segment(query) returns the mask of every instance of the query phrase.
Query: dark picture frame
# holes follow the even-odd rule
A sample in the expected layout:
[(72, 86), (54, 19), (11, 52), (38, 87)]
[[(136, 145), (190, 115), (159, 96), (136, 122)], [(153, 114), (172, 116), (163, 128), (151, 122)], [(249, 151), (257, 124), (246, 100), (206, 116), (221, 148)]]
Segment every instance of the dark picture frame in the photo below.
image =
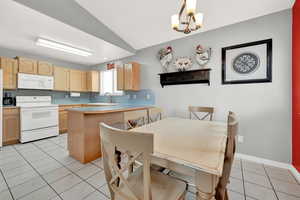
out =
[[(222, 84), (246, 84), (257, 83), (272, 82), (272, 39), (268, 39), (264, 40), (258, 41), (253, 42), (236, 45), (222, 48)], [(266, 78), (260, 79), (237, 80), (232, 80), (230, 81), (226, 80), (226, 73), (227, 67), (231, 67), (230, 66), (226, 66), (226, 53), (229, 49), (230, 50), (241, 48), (254, 46), (259, 45), (263, 45), (261, 44), (266, 44), (266, 54), (267, 56), (266, 61), (267, 65), (263, 67), (266, 67)]]

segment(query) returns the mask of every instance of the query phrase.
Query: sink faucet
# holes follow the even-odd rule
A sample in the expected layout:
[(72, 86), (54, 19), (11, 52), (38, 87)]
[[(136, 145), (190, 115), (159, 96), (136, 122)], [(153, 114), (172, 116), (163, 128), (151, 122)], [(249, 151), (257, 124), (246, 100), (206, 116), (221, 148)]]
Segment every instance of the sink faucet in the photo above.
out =
[(108, 97), (109, 97), (109, 103), (113, 103), (113, 95), (111, 93), (107, 92), (104, 94), (104, 95)]

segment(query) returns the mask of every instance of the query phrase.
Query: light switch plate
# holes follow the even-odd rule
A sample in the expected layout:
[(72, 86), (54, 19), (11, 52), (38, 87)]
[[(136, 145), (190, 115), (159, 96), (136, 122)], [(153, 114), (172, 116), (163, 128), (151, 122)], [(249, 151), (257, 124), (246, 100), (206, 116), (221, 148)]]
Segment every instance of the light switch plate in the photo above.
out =
[(238, 143), (244, 143), (244, 136), (238, 135)]

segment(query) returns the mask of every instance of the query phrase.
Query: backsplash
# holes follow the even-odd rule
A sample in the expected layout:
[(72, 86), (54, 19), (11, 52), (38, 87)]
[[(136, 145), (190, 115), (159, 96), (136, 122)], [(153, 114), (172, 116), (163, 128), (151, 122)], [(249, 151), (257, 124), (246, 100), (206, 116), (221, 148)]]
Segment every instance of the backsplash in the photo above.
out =
[[(98, 93), (80, 93), (80, 97), (70, 97), (70, 92), (49, 91), (41, 90), (24, 90), (18, 89), (20, 90), (4, 90), (4, 92), (10, 93), (13, 97), (18, 96), (52, 96), (52, 103), (55, 104), (74, 104), (102, 102), (108, 102), (110, 101), (110, 97), (105, 96), (101, 96), (100, 97)], [(141, 105), (154, 105), (155, 103), (155, 97), (154, 93), (150, 90), (146, 89), (146, 90), (137, 91), (137, 92), (130, 91), (126, 91), (124, 95), (122, 96), (113, 96), (112, 99), (114, 103), (130, 104)]]
[[(148, 89), (143, 89), (145, 90), (135, 91), (125, 91), (125, 94), (121, 96), (113, 96), (112, 99), (113, 103), (131, 104), (140, 105), (154, 105), (155, 103), (155, 96), (152, 90)], [(91, 102), (108, 102), (110, 101), (110, 97), (106, 96), (99, 96), (99, 94), (93, 93), (91, 96)]]
[(13, 97), (18, 96), (51, 96), (52, 98), (52, 103), (55, 104), (74, 104), (79, 103), (77, 104), (86, 103), (90, 103), (90, 93), (82, 93), (81, 92), (80, 97), (70, 97), (70, 93), (68, 92), (51, 91), (39, 90), (24, 90), (18, 89), (20, 90), (4, 90), (4, 92), (10, 93)]

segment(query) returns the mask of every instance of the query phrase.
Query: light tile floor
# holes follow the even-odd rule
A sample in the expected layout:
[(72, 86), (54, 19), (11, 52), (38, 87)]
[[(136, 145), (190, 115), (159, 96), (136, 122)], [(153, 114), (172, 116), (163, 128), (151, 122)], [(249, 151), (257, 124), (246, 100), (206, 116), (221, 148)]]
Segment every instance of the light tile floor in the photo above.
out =
[[(88, 164), (84, 165), (68, 156), (67, 145), (67, 134), (56, 137), (25, 144), (21, 144), (3, 147), (0, 153), (0, 200), (74, 200), (109, 200), (109, 194), (104, 175), (101, 159), (96, 160)], [(233, 168), (229, 188), (230, 200), (300, 200), (300, 185), (288, 170), (276, 168), (242, 160), (235, 160)], [(188, 192), (187, 196), (187, 200), (194, 200), (195, 196), (192, 192)], [(191, 187), (189, 191), (194, 191)]]

